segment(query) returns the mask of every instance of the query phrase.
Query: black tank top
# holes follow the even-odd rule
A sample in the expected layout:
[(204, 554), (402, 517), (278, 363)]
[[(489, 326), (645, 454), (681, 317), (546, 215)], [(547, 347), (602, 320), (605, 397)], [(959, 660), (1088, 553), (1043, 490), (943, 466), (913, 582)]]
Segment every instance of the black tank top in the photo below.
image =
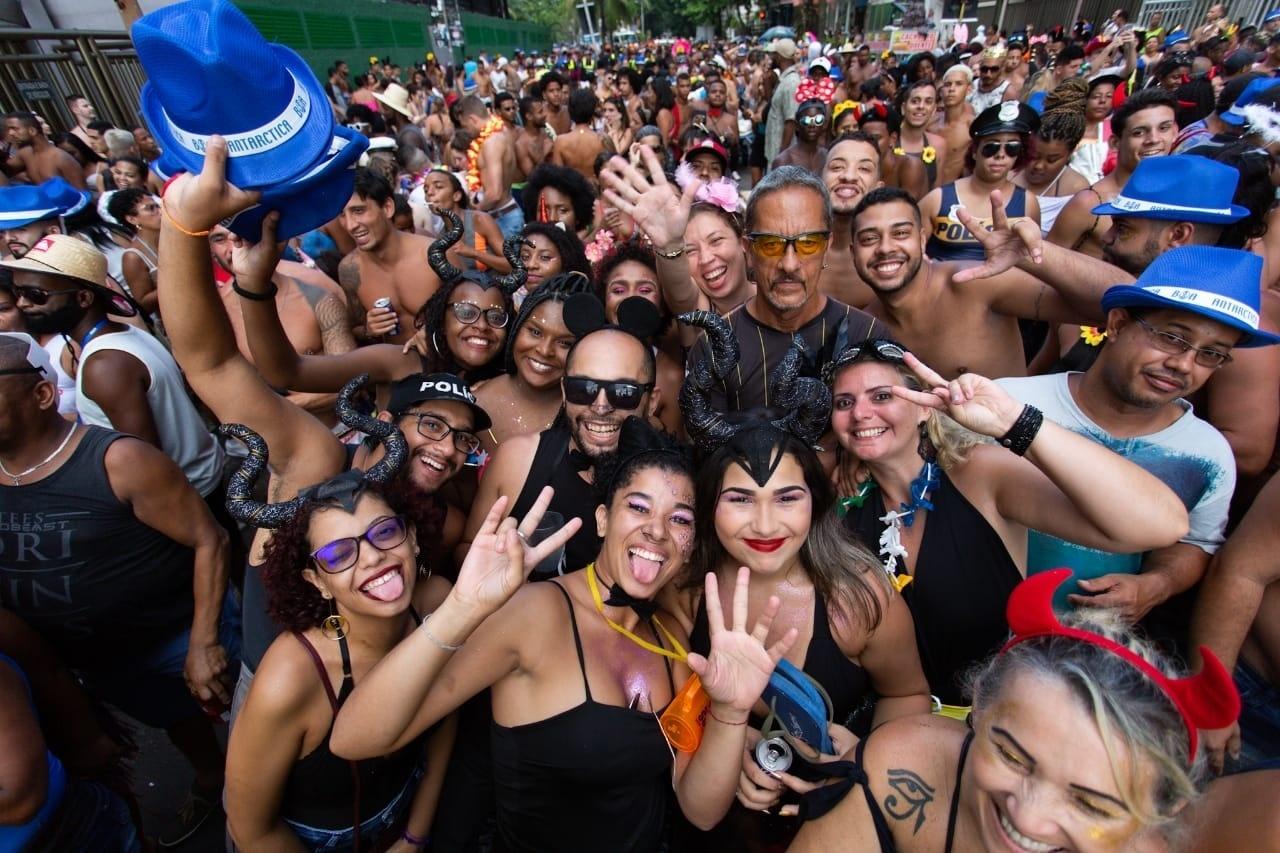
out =
[[(832, 701), (834, 722), (847, 726), (863, 707), (871, 704), (874, 698), (869, 677), (863, 667), (850, 660), (839, 647), (831, 633), (825, 599), (815, 591), (812, 638), (809, 643), (801, 669), (826, 689)], [(709, 628), (704, 597), (700, 597), (690, 635), (690, 650), (706, 656), (710, 651)], [(861, 736), (867, 733), (866, 729), (854, 732)]]
[[(316, 748), (293, 764), (288, 776), (280, 808), (282, 818), (319, 829), (332, 830), (348, 829), (380, 812), (400, 793), (421, 764), (427, 731), (390, 755), (354, 762), (339, 758), (330, 751), (329, 742), (333, 724), (331, 719), (329, 730)], [(302, 633), (294, 633), (296, 638), (311, 656), (335, 717), (354, 688), (348, 645), (345, 637), (339, 640), (343, 669), (343, 679), (339, 692), (335, 695), (325, 666), (319, 654)], [(411, 801), (410, 797), (405, 800), (406, 809)]]
[(529, 473), (511, 511), (513, 517), (520, 518), (526, 514), (544, 487), (550, 485), (556, 491), (548, 509), (559, 512), (566, 522), (573, 517), (580, 517), (583, 524), (566, 545), (564, 572), (581, 570), (595, 560), (600, 551), (601, 539), (596, 533), (594, 514), (598, 502), (592, 486), (582, 479), (569, 458), (570, 436), (568, 428), (557, 424), (541, 433)]
[(0, 481), (0, 604), (21, 616), (53, 644), (70, 666), (89, 669), (109, 663), (117, 665), (190, 627), (193, 611), (193, 551), (137, 520), (130, 506), (118, 500), (111, 487), (103, 459), (110, 445), (125, 435), (95, 426), (87, 426), (72, 456), (47, 478), (28, 485), (12, 486)]
[[(965, 705), (960, 678), (971, 666), (990, 657), (1007, 639), (1009, 631), (1005, 615), (1006, 600), (1023, 577), (996, 531), (952, 483), (944, 471), (933, 497), (934, 509), (928, 512), (919, 553), (908, 557), (915, 579), (902, 592), (912, 613), (922, 666), (932, 691), (944, 704)], [(876, 489), (862, 507), (851, 507), (845, 518), (846, 525), (874, 553), (885, 525), (879, 520), (886, 512), (881, 491)]]
[(491, 736), (498, 819), (497, 849), (504, 851), (557, 851), (561, 853), (656, 851), (662, 847), (673, 758), (656, 714), (599, 703), (591, 695), (583, 649), (571, 598), (559, 583), (551, 581), (566, 600), (584, 688), (584, 702), (542, 721), (511, 727), (492, 725)]

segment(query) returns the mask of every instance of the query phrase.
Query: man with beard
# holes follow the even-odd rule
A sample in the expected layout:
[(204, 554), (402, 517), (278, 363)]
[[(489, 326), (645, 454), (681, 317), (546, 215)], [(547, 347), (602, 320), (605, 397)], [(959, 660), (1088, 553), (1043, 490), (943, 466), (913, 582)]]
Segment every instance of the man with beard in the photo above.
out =
[(1066, 543), (1033, 530), (1028, 536), (1027, 573), (1067, 564), (1072, 566), (1076, 579), (1062, 605), (1117, 608), (1128, 621), (1140, 621), (1159, 604), (1170, 603), (1145, 624), (1156, 639), (1185, 640), (1192, 594), (1171, 598), (1194, 589), (1222, 540), (1236, 477), (1230, 446), (1217, 430), (1196, 416), (1185, 400), (1231, 360), (1233, 348), (1280, 344), (1280, 337), (1258, 330), (1262, 258), (1240, 250), (1190, 245), (1168, 251), (1148, 267), (1133, 285), (1116, 285), (1101, 300), (1107, 315), (1105, 340), (1097, 360), (1087, 371), (1001, 381), (1006, 390), (1060, 425), (1099, 441), (1159, 477), (1182, 499), (1190, 514), (1190, 531), (1178, 544), (1144, 554), (1113, 554)]
[(503, 442), (490, 459), (473, 504), (459, 553), (464, 553), (482, 525), (489, 506), (502, 495), (511, 500), (508, 509), (519, 517), (548, 485), (556, 490), (548, 509), (560, 513), (565, 521), (579, 516), (584, 524), (566, 545), (561, 573), (583, 569), (597, 557), (601, 540), (592, 513), (596, 505), (591, 484), (595, 460), (616, 450), (622, 423), (631, 416), (651, 417), (658, 407), (658, 393), (655, 388), (656, 364), (653, 350), (634, 335), (617, 328), (604, 328), (580, 337), (567, 354), (562, 382), (563, 410), (551, 427), (537, 435), (516, 435)]
[(460, 104), (459, 113), (462, 128), (479, 142), (478, 154), (469, 154), (469, 176), (478, 172), (479, 186), (470, 185), (472, 208), (483, 211), (493, 217), (506, 240), (519, 233), (524, 224), (524, 213), (512, 196), (511, 188), (518, 176), (514, 132), (498, 117), (494, 116), (484, 102), (474, 94), (463, 98)]
[[(1243, 248), (1243, 236), (1224, 235), (1224, 228), (1250, 214), (1246, 208), (1232, 203), (1240, 173), (1232, 166), (1196, 155), (1174, 155), (1142, 161), (1116, 198), (1096, 210), (1110, 216), (1112, 223), (1103, 248), (1104, 258), (1132, 275), (1140, 275), (1158, 256), (1178, 247), (1192, 245)], [(1201, 415), (1224, 435), (1232, 447), (1239, 473), (1252, 476), (1262, 472), (1271, 459), (1280, 407), (1274, 390), (1280, 382), (1280, 351), (1265, 348), (1244, 350), (1211, 376), (1200, 395), (1192, 401)], [(1058, 333), (1064, 342), (1076, 340), (1076, 327), (1067, 327)], [(1099, 350), (1078, 345), (1093, 355)]]
[(1091, 186), (1078, 192), (1061, 210), (1047, 238), (1049, 242), (1082, 252), (1096, 258), (1101, 257), (1104, 238), (1111, 226), (1110, 216), (1094, 213), (1094, 209), (1116, 197), (1142, 159), (1168, 155), (1179, 131), (1175, 116), (1176, 101), (1172, 95), (1157, 88), (1148, 88), (1135, 93), (1113, 114), (1111, 144), (1117, 155), (1115, 170)]
[(922, 199), (929, 191), (929, 183), (926, 168), (921, 159), (896, 153), (901, 125), (901, 116), (895, 108), (887, 104), (872, 102), (858, 106), (858, 128), (875, 141), (880, 152), (880, 174), (885, 186), (901, 188), (907, 192), (915, 199)]
[[(381, 450), (361, 447), (352, 456), (325, 425), (275, 392), (242, 354), (213, 283), (207, 241), (174, 227), (174, 219), (198, 234), (251, 205), (258, 197), (225, 183), (226, 143), (216, 137), (207, 154), (202, 174), (180, 176), (166, 191), (161, 243), (166, 262), (159, 270), (160, 308), (173, 318), (167, 325), (175, 355), (195, 393), (221, 423), (243, 423), (263, 437), (270, 449), (270, 500), (289, 500), (305, 487), (326, 481), (350, 467), (366, 469), (380, 459)], [(435, 504), (441, 520), (440, 529), (431, 532), (440, 548), (442, 570), (466, 520), (439, 496), (440, 490), (463, 468), (470, 448), (479, 444), (474, 432), (490, 424), (465, 382), (449, 374), (414, 374), (394, 384), (381, 419), (395, 422), (404, 434), (410, 459), (400, 475)], [(267, 616), (265, 594), (259, 571), (271, 532), (262, 528), (253, 535), (245, 574), (243, 667), (236, 691), (237, 702), (245, 695), (254, 670), (279, 630)], [(273, 212), (264, 219), (263, 239), (255, 245), (238, 244), (231, 260), (239, 288), (250, 295), (244, 307), (261, 300), (280, 261), (274, 233), (279, 216)]]
[[(711, 391), (712, 404), (718, 411), (739, 411), (768, 405), (768, 372), (790, 348), (795, 334), (804, 339), (807, 374), (816, 376), (842, 345), (887, 336), (884, 327), (858, 309), (830, 297), (819, 289), (833, 229), (832, 203), (822, 179), (798, 166), (783, 166), (769, 172), (754, 189), (746, 207), (742, 247), (747, 259), (748, 277), (756, 282), (755, 296), (725, 316), (739, 343), (741, 357), (736, 369)], [(703, 334), (689, 353), (689, 369), (711, 356)]]
[(819, 100), (808, 100), (798, 106), (795, 116), (795, 136), (791, 145), (779, 153), (770, 166), (771, 170), (787, 164), (803, 168), (814, 174), (821, 174), (827, 153), (827, 148), (820, 143), (825, 134), (828, 117), (826, 104)]
[(868, 192), (881, 186), (879, 153), (875, 139), (860, 131), (852, 131), (839, 136), (828, 149), (822, 177), (831, 201), (833, 217), (833, 231), (826, 267), (821, 274), (818, 289), (835, 299), (858, 308), (865, 308), (874, 297), (874, 292), (857, 276), (852, 253), (853, 211)]
[(495, 113), (503, 119), (509, 129), (518, 131), (519, 126), (517, 122), (517, 100), (515, 95), (508, 91), (500, 91), (495, 97)]
[(75, 121), (75, 125), (70, 132), (92, 147), (90, 135), (87, 129), (89, 124), (97, 119), (96, 110), (92, 103), (87, 98), (80, 94), (68, 95), (65, 102)]
[(32, 335), (65, 334), (79, 349), (76, 383), (77, 408), (81, 422), (131, 434), (162, 450), (180, 466), (189, 482), (222, 518), (226, 517), (221, 505), (222, 450), (205, 425), (186, 392), (183, 376), (169, 351), (150, 333), (110, 319), (107, 313), (129, 315), (133, 308), (105, 285), (107, 261), (104, 255), (90, 244), (68, 235), (52, 234), (41, 238), (21, 259), (2, 261), (0, 265), (12, 270), (17, 304)]
[[(440, 281), (427, 262), (427, 252), (432, 242), (428, 237), (397, 231), (392, 222), (395, 207), (391, 187), (384, 178), (367, 169), (359, 169), (356, 175), (353, 194), (341, 213), (341, 222), (357, 246), (338, 266), (338, 282), (346, 294), (351, 324), (357, 335), (373, 341), (403, 343), (413, 336), (415, 315), (440, 286)], [(389, 298), (392, 306), (374, 308), (379, 298)]]
[[(281, 324), (289, 341), (300, 355), (319, 354), (332, 355), (352, 351), (357, 345), (349, 325), (349, 318), (342, 289), (321, 271), (293, 261), (281, 260), (270, 280), (275, 287), (274, 298)], [(212, 228), (208, 239), (213, 260), (230, 278), (226, 283), (217, 283), (217, 288), (233, 330), (239, 351), (249, 360), (253, 360), (246, 335), (240, 300), (234, 289), (236, 283), (233, 265), (233, 251), (237, 238), (225, 227), (219, 224)], [(331, 427), (335, 424), (333, 407), (336, 395), (285, 391), (286, 399), (307, 410)]]
[(515, 142), (518, 175), (521, 180), (512, 188), (517, 189), (523, 188), (529, 174), (546, 160), (551, 150), (552, 140), (546, 131), (546, 105), (540, 96), (526, 96), (519, 100), (520, 114), (524, 125)]
[(977, 69), (979, 78), (978, 86), (972, 88), (967, 100), (977, 114), (1006, 100), (1017, 100), (1019, 90), (1013, 87), (1010, 80), (1004, 78), (1006, 50), (1000, 47), (991, 47), (982, 52)]
[[(901, 342), (944, 377), (953, 378), (967, 372), (992, 377), (1026, 375), (1026, 361), (1017, 319), (1063, 322), (1094, 322), (1100, 319), (1099, 300), (1116, 272), (1113, 266), (1051, 245), (1039, 246), (1039, 227), (1028, 219), (1009, 224), (997, 192), (992, 194), (993, 232), (1013, 239), (1003, 246), (962, 207), (956, 212), (961, 222), (987, 248), (988, 265), (934, 261), (924, 255), (928, 233), (922, 226), (920, 207), (901, 189), (885, 187), (868, 193), (853, 212), (853, 253), (857, 274), (876, 293), (866, 312), (878, 321), (881, 335)], [(1031, 228), (1040, 262), (1033, 262), (1034, 251), (1025, 251), (1017, 236)], [(1012, 261), (1001, 263), (1000, 253), (1014, 253), (1022, 268), (1014, 270)]]
[(738, 111), (727, 106), (728, 86), (723, 78), (717, 75), (708, 77), (705, 87), (706, 100), (691, 103), (690, 112), (701, 112), (705, 114), (704, 122), (707, 130), (719, 137), (727, 149), (732, 152), (738, 144)]
[(165, 848), (181, 842), (217, 811), (223, 782), (223, 758), (213, 727), (198, 702), (216, 708), (230, 699), (230, 680), (239, 645), (235, 603), (226, 597), (228, 538), (170, 458), (142, 440), (97, 426), (69, 422), (58, 414), (56, 385), (48, 356), (29, 335), (0, 333), (0, 500), (5, 520), (0, 529), (0, 605), (32, 624), (79, 674), (88, 691), (147, 725), (162, 729), (195, 769), (194, 784), (178, 825), (161, 837)]
[(34, 114), (26, 112), (13, 112), (5, 116), (5, 136), (10, 149), (10, 157), (3, 165), (3, 170), (7, 175), (12, 176), (25, 172), (29, 183), (38, 184), (56, 176), (61, 177), (77, 189), (85, 190), (84, 171), (71, 155), (54, 145), (46, 136), (40, 121)]

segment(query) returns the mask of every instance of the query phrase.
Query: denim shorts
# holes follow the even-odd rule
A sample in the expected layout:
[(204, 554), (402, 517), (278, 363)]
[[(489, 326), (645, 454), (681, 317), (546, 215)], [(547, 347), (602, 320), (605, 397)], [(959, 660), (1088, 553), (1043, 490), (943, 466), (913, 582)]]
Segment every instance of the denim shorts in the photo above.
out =
[[(425, 770), (420, 764), (410, 776), (401, 790), (380, 812), (360, 822), (361, 849), (381, 849), (398, 837)], [(328, 830), (309, 826), (283, 818), (307, 850), (331, 853), (345, 853), (354, 849), (354, 828)]]
[(505, 240), (520, 234), (525, 224), (525, 219), (523, 211), (517, 204), (512, 203), (508, 209), (499, 214), (491, 214), (499, 228)]
[(1241, 698), (1241, 714), (1239, 720), (1241, 731), (1241, 753), (1238, 759), (1228, 760), (1227, 773), (1280, 768), (1280, 690), (1245, 662), (1238, 661), (1233, 676)]
[[(200, 706), (187, 689), (183, 675), (191, 634), (188, 629), (113, 667), (89, 670), (83, 674), (91, 692), (114, 705), (136, 720), (151, 727), (164, 729), (202, 712)], [(229, 675), (235, 676), (239, 670), (241, 627), (239, 598), (233, 589), (228, 588), (223, 604), (219, 627), (219, 640), (227, 655)]]

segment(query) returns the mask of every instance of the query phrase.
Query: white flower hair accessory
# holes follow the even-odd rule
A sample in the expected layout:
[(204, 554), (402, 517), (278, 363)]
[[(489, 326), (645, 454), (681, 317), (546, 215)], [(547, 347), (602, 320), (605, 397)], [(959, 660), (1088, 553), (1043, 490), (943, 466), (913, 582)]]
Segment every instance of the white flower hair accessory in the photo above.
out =
[(1266, 146), (1280, 142), (1280, 112), (1262, 104), (1255, 104), (1244, 105), (1242, 112), (1250, 133), (1259, 135)]

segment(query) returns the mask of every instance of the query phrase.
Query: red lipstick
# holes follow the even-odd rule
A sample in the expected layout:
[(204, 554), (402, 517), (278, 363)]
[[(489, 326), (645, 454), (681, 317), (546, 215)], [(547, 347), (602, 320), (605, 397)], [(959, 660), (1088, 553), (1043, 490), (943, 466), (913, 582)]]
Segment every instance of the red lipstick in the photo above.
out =
[(767, 553), (771, 553), (777, 550), (788, 540), (785, 538), (763, 539), (745, 539), (744, 542), (752, 549), (758, 552)]

